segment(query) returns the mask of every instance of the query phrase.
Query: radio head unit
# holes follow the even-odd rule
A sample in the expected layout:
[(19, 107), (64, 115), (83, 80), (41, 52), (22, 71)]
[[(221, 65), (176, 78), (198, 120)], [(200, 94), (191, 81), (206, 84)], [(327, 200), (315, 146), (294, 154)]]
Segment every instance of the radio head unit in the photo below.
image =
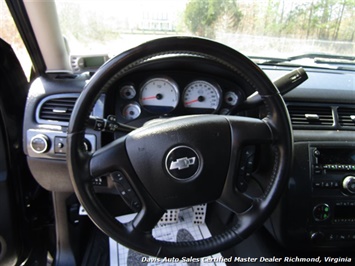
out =
[[(324, 189), (335, 188), (345, 196), (355, 194), (355, 148), (351, 147), (324, 147), (311, 147), (310, 151), (312, 166), (312, 178), (314, 191), (317, 195), (317, 189)], [(330, 196), (342, 196), (340, 193), (329, 193)]]
[(344, 170), (355, 171), (355, 148), (348, 148), (324, 147), (314, 148), (315, 161), (318, 161), (318, 164), (330, 170)]
[(267, 225), (268, 230), (277, 238), (279, 242), (294, 249), (307, 246), (311, 249), (322, 249), (331, 247), (340, 249), (353, 247), (355, 243), (355, 142), (299, 142), (295, 144), (294, 170), (290, 176), (288, 188), (285, 194), (285, 200), (281, 202), (277, 210), (270, 221), (270, 225)]

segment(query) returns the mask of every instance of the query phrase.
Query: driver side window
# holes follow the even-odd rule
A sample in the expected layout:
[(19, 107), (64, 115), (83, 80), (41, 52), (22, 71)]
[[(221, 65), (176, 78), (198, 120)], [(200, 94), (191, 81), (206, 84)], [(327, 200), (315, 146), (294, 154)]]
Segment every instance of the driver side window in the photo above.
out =
[(17, 57), (28, 80), (30, 79), (32, 64), (30, 57), (23, 42), (15, 24), (10, 12), (6, 4), (5, 0), (0, 0), (0, 38), (2, 39), (10, 45), (14, 51)]

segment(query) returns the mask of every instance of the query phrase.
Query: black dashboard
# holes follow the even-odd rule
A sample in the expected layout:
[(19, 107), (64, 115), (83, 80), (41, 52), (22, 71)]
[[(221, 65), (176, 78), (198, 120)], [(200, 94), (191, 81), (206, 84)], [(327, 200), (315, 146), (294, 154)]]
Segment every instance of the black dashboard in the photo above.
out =
[(185, 60), (180, 58), (173, 60), (162, 60), (158, 66), (152, 63), (148, 63), (143, 65), (137, 70), (121, 79), (116, 83), (112, 85), (111, 93), (107, 98), (114, 101), (107, 101), (107, 105), (111, 106), (110, 112), (115, 114), (119, 122), (140, 126), (151, 119), (173, 117), (184, 115), (199, 114), (228, 114), (241, 104), (252, 92), (239, 78), (234, 76), (225, 69), (222, 69), (217, 65), (202, 59), (189, 60), (190, 64), (186, 64)]
[[(273, 236), (285, 247), (295, 249), (324, 249), (338, 247), (350, 248), (355, 246), (355, 77), (354, 73), (340, 70), (326, 70), (310, 68), (306, 70), (310, 79), (283, 97), (288, 107), (293, 128), (295, 149), (292, 175), (290, 176), (287, 190), (275, 213), (265, 225)], [(97, 101), (91, 112), (92, 116), (103, 118), (114, 114), (118, 122), (133, 126), (139, 127), (152, 120), (191, 114), (234, 114), (246, 116), (263, 117), (265, 111), (262, 106), (249, 110), (238, 112), (238, 108), (254, 91), (239, 77), (217, 64), (197, 58), (188, 61), (180, 58), (162, 60), (158, 62), (147, 62), (111, 85)], [(30, 169), (39, 184), (51, 191), (73, 191), (65, 161), (66, 145), (66, 132), (71, 112), (76, 100), (90, 77), (87, 73), (76, 76), (51, 74), (46, 78), (40, 78), (31, 85), (26, 107), (24, 127), (24, 145)], [(87, 128), (84, 145), (91, 152), (124, 133), (109, 134)], [(292, 70), (292, 67), (261, 66), (263, 70), (272, 80)], [(95, 181), (94, 185), (102, 186), (105, 184)]]
[(118, 85), (118, 92), (115, 98), (117, 98), (116, 113), (120, 121), (126, 123), (134, 120), (148, 118), (152, 116), (176, 116), (194, 114), (206, 114), (210, 113), (223, 114), (228, 114), (232, 108), (236, 106), (245, 99), (244, 92), (237, 84), (224, 79), (198, 74), (195, 75), (188, 72), (171, 72), (165, 71), (161, 74), (156, 74), (151, 76), (146, 74), (132, 76), (125, 79)]

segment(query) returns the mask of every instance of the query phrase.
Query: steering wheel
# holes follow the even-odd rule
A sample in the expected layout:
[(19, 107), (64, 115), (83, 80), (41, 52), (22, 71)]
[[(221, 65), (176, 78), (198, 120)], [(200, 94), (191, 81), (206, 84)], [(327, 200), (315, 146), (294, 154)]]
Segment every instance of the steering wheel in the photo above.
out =
[[(271, 214), (281, 196), (290, 171), (293, 151), (293, 141), (289, 116), (283, 99), (276, 88), (263, 71), (246, 57), (231, 48), (210, 40), (191, 37), (170, 37), (151, 41), (116, 56), (98, 70), (87, 85), (76, 102), (69, 124), (67, 142), (68, 148), (67, 159), (71, 180), (77, 197), (94, 223), (111, 238), (127, 247), (148, 255), (159, 257), (182, 257), (187, 256), (202, 257), (216, 253), (238, 244), (262, 225)], [(173, 118), (139, 128), (99, 149), (91, 154), (82, 147), (87, 120), (91, 109), (100, 94), (111, 85), (142, 63), (168, 56), (198, 57), (213, 61), (232, 71), (260, 94), (267, 110), (267, 115), (262, 119), (238, 116), (208, 115), (196, 115)], [(183, 242), (168, 242), (155, 239), (152, 235), (152, 230), (166, 210), (213, 202), (218, 202), (234, 212), (238, 218), (236, 224), (209, 238), (200, 240)], [(118, 183), (123, 182), (133, 190), (141, 207), (133, 221), (127, 224), (117, 221), (102, 204), (92, 188), (92, 178), (108, 174), (114, 175), (113, 181)], [(239, 166), (244, 146), (269, 144), (274, 155), (269, 158), (261, 158), (268, 161), (271, 170), (265, 173), (268, 181), (261, 196), (250, 196), (236, 185), (240, 173)]]

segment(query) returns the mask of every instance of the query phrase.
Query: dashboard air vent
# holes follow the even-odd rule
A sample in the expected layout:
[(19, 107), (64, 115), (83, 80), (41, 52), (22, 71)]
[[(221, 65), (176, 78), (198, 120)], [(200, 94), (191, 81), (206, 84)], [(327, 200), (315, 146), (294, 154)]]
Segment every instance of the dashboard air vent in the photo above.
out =
[(331, 107), (327, 106), (313, 106), (293, 105), (289, 105), (288, 108), (293, 126), (332, 126), (334, 122), (333, 119), (332, 111)]
[(40, 120), (51, 121), (65, 122), (69, 122), (71, 114), (73, 110), (73, 108), (77, 99), (77, 96), (65, 96), (61, 97), (57, 97), (48, 99), (42, 103), (41, 107), (40, 105), (39, 118)]
[(355, 108), (343, 107), (339, 107), (338, 109), (338, 113), (339, 123), (341, 126), (350, 127), (355, 127)]

